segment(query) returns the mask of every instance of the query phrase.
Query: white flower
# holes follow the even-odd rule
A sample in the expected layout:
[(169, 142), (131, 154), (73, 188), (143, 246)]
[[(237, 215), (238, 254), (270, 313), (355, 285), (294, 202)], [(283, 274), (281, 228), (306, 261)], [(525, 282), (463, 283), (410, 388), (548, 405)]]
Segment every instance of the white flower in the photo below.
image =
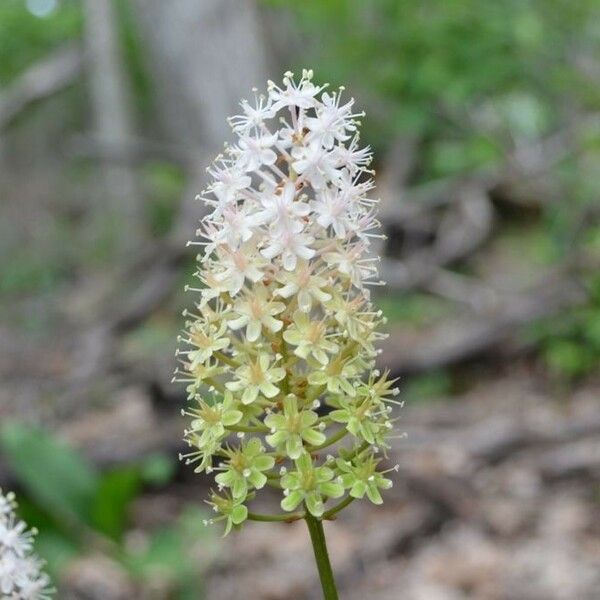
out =
[(355, 131), (356, 127), (355, 123), (352, 119), (358, 115), (352, 115), (351, 112), (354, 102), (353, 98), (345, 104), (340, 106), (341, 94), (335, 94), (330, 95), (325, 92), (321, 98), (323, 105), (317, 109), (315, 117), (307, 117), (304, 122), (305, 125), (309, 130), (308, 138), (311, 142), (316, 141), (329, 149), (333, 147), (336, 141), (344, 142), (351, 136), (346, 131)]
[(261, 353), (255, 360), (238, 368), (235, 373), (236, 379), (226, 384), (228, 390), (242, 392), (241, 401), (244, 404), (249, 404), (255, 401), (261, 393), (267, 399), (273, 398), (279, 394), (279, 388), (274, 384), (282, 380), (285, 376), (285, 372), (284, 368), (272, 366), (269, 356), (265, 353)]
[[(201, 295), (201, 300), (199, 304), (202, 307), (212, 300), (219, 298), (220, 295), (228, 291), (229, 287), (227, 284), (226, 278), (217, 279), (217, 274), (205, 270), (197, 276), (205, 287), (198, 290)], [(195, 288), (190, 288), (188, 285), (186, 289), (197, 289)]]
[(284, 340), (295, 347), (294, 354), (304, 359), (312, 355), (321, 365), (326, 365), (329, 361), (327, 353), (334, 353), (338, 351), (338, 346), (330, 340), (327, 334), (327, 327), (325, 323), (321, 321), (310, 320), (309, 316), (304, 311), (297, 311), (294, 315), (293, 324), (283, 333)]
[[(377, 205), (379, 201), (367, 197), (368, 192), (374, 188), (374, 184), (372, 179), (368, 179), (363, 181), (359, 181), (362, 171), (358, 173), (351, 172), (347, 169), (342, 169), (340, 177), (337, 186), (342, 194), (348, 196), (351, 205), (358, 205), (366, 207), (372, 207)], [(336, 150), (332, 151), (335, 155)]]
[(0, 521), (0, 544), (5, 548), (10, 550), (19, 557), (23, 557), (31, 551), (33, 546), (33, 533), (27, 530), (27, 526), (23, 521), (19, 521), (15, 519), (14, 515), (10, 515), (7, 519)]
[(18, 600), (49, 600), (53, 592), (48, 576), (43, 572), (43, 563), (33, 555), (33, 539), (35, 534), (35, 530), (28, 530), (26, 524), (22, 521), (18, 520), (14, 512), (16, 506), (13, 493), (3, 495), (0, 489), (0, 594), (2, 598)]
[(229, 206), (237, 197), (238, 193), (251, 185), (251, 178), (247, 175), (237, 166), (230, 166), (224, 160), (220, 164), (208, 169), (208, 173), (215, 179), (207, 191), (214, 193), (217, 201), (212, 203), (215, 207), (213, 216), (219, 216), (225, 207)]
[(349, 207), (348, 197), (335, 188), (324, 187), (317, 195), (317, 199), (312, 204), (312, 208), (315, 214), (317, 221), (323, 228), (332, 227), (335, 234), (338, 238), (344, 238), (351, 227), (351, 223), (353, 215)]
[(240, 244), (249, 241), (255, 232), (255, 226), (258, 222), (258, 215), (251, 215), (251, 208), (247, 205), (241, 205), (234, 204), (224, 208), (222, 212), (222, 218), (220, 222), (215, 222), (207, 221), (214, 229), (210, 232), (215, 244), (223, 243), (227, 244), (232, 248), (238, 248)]
[[(370, 210), (356, 215), (352, 223), (352, 228), (353, 232), (362, 243), (362, 247), (368, 247), (371, 241), (371, 238), (381, 238), (385, 239), (384, 235), (376, 233), (371, 233), (371, 231), (379, 228), (381, 224), (378, 220), (374, 211)], [(371, 274), (374, 275), (377, 273), (372, 271)]]
[(47, 575), (36, 575), (39, 569), (37, 561), (32, 561), (30, 558), (27, 562), (30, 564), (26, 567), (25, 572), (20, 575), (20, 592), (17, 598), (24, 600), (46, 600), (50, 598), (51, 591), (48, 587), (50, 581)]
[(297, 85), (294, 81), (290, 72), (286, 73), (283, 81), (285, 86), (284, 89), (269, 81), (269, 95), (273, 103), (273, 107), (276, 111), (283, 107), (294, 106), (303, 109), (309, 109), (315, 106), (317, 103), (315, 96), (324, 88), (315, 86), (311, 81), (312, 75), (312, 71), (304, 71), (302, 78)]
[(276, 110), (272, 105), (271, 98), (267, 98), (263, 95), (256, 97), (255, 106), (250, 105), (247, 100), (242, 100), (240, 103), (244, 114), (231, 117), (229, 121), (234, 131), (246, 134), (257, 128), (257, 129), (267, 120), (271, 118), (275, 115)]
[(322, 288), (326, 287), (328, 283), (324, 278), (314, 274), (311, 267), (308, 262), (304, 262), (292, 271), (284, 271), (280, 273), (277, 279), (283, 286), (275, 291), (274, 295), (280, 296), (287, 299), (296, 296), (300, 310), (304, 312), (310, 312), (313, 304), (313, 299), (320, 303), (323, 303), (331, 300), (332, 296), (326, 292), (324, 292)]
[(234, 305), (233, 312), (238, 315), (235, 319), (229, 321), (229, 327), (234, 330), (246, 327), (246, 336), (249, 342), (253, 342), (257, 340), (261, 334), (263, 326), (274, 333), (279, 331), (282, 327), (284, 323), (274, 317), (286, 309), (284, 304), (270, 299), (267, 290), (264, 286), (259, 286), (254, 293), (249, 293), (243, 298), (238, 300)]
[(280, 190), (273, 193), (264, 194), (261, 200), (264, 208), (256, 214), (257, 222), (278, 226), (283, 230), (287, 229), (296, 232), (300, 232), (304, 225), (299, 220), (310, 213), (310, 207), (307, 203), (300, 201), (296, 201), (296, 187), (294, 183), (290, 181)]
[(188, 333), (189, 335), (188, 343), (197, 349), (188, 352), (188, 358), (190, 362), (190, 368), (193, 369), (209, 360), (215, 352), (221, 351), (228, 347), (230, 343), (230, 339), (224, 335), (227, 330), (226, 322), (221, 321), (218, 325), (198, 320), (192, 324)]
[(315, 255), (315, 250), (311, 248), (314, 238), (309, 235), (297, 232), (292, 229), (284, 229), (278, 231), (275, 237), (268, 240), (268, 246), (260, 252), (264, 257), (271, 260), (281, 255), (282, 259), (283, 268), (289, 271), (295, 270), (298, 258), (309, 260)]
[(218, 263), (220, 267), (224, 267), (223, 271), (214, 274), (215, 280), (220, 283), (224, 284), (225, 289), (232, 294), (237, 294), (242, 288), (247, 277), (251, 282), (258, 282), (263, 276), (262, 268), (266, 262), (253, 255), (255, 249), (251, 249), (244, 247), (234, 250), (226, 246), (219, 249), (220, 262)]
[(336, 159), (334, 154), (326, 149), (318, 143), (313, 142), (306, 146), (294, 147), (292, 150), (292, 156), (295, 160), (292, 164), (293, 169), (305, 179), (309, 181), (314, 189), (320, 189), (326, 185), (329, 181), (337, 181), (340, 176), (340, 172), (336, 168)]
[(326, 253), (323, 257), (327, 264), (334, 266), (342, 273), (348, 276), (354, 285), (358, 287), (362, 285), (366, 279), (373, 277), (377, 274), (377, 268), (369, 263), (370, 259), (358, 259), (362, 251), (361, 246), (356, 246), (349, 249), (344, 247), (338, 246), (336, 250)]
[(14, 493), (10, 492), (5, 495), (0, 494), (0, 521), (5, 517), (13, 513), (16, 507), (15, 497)]
[(337, 167), (346, 167), (351, 173), (355, 173), (362, 168), (366, 168), (372, 162), (372, 153), (369, 146), (361, 148), (358, 145), (360, 139), (356, 135), (351, 141), (348, 147), (342, 144), (335, 147), (333, 151), (333, 159)]
[(268, 166), (274, 164), (277, 159), (277, 154), (270, 148), (277, 142), (277, 135), (260, 135), (256, 137), (247, 135), (240, 138), (238, 142), (238, 148), (233, 150), (237, 156), (239, 165), (245, 172), (254, 171), (264, 165)]

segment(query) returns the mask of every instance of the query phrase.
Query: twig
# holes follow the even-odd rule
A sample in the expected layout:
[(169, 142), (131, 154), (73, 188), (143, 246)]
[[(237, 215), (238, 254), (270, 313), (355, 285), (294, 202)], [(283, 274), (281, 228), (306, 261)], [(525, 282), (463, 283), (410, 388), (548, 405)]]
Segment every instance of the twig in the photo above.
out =
[(78, 46), (70, 44), (58, 49), (49, 56), (27, 68), (17, 79), (4, 90), (0, 96), (0, 130), (4, 129), (24, 110), (32, 104), (55, 94), (70, 85), (82, 71), (83, 61), (83, 53)]

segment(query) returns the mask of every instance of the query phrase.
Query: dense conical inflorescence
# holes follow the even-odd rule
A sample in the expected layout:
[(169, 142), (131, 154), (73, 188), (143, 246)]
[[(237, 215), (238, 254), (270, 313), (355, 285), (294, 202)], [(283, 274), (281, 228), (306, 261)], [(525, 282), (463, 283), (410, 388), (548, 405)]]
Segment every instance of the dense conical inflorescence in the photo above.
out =
[(375, 369), (376, 342), (385, 336), (377, 330), (384, 318), (370, 303), (369, 285), (379, 285), (377, 258), (369, 255), (371, 240), (377, 236), (376, 201), (369, 196), (373, 188), (370, 149), (359, 147), (358, 118), (353, 99), (343, 100), (343, 89), (333, 92), (312, 83), (312, 72), (305, 70), (298, 82), (287, 72), (280, 87), (269, 81), (267, 95), (256, 95), (255, 102), (241, 101), (242, 114), (229, 119), (237, 140), (208, 168), (213, 181), (201, 197), (210, 209), (198, 232), (198, 285), (188, 288), (195, 296), (194, 310), (184, 312), (187, 319), (181, 341), (176, 379), (187, 383), (190, 424), (184, 436), (191, 449), (184, 457), (200, 471), (214, 472), (217, 489), (209, 500), (228, 530), (249, 517), (247, 505), (266, 484), (281, 490), (281, 506), (291, 519), (300, 517), (305, 509), (318, 518), (332, 513), (331, 498), (343, 503), (366, 496), (374, 503), (382, 503), (381, 492), (392, 484), (378, 469), (379, 455), (392, 428), (391, 403), (396, 392), (391, 381)]
[(17, 507), (13, 493), (3, 494), (0, 488), (0, 597), (15, 600), (49, 600), (53, 593), (48, 576), (43, 572), (43, 562), (37, 558), (33, 551), (33, 546), (35, 530), (28, 529), (25, 523), (17, 518), (15, 511)]

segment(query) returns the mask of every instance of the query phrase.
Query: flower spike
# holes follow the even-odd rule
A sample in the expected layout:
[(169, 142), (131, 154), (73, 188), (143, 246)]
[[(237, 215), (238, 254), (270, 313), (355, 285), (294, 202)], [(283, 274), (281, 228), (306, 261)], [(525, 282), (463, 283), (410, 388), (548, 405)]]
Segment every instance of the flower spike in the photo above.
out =
[[(213, 180), (198, 198), (210, 208), (197, 231), (201, 239), (189, 243), (200, 249), (196, 283), (187, 288), (194, 298), (194, 310), (186, 311), (176, 380), (185, 382), (191, 406), (183, 413), (191, 419), (184, 437), (191, 449), (182, 457), (199, 471), (214, 472), (217, 489), (208, 501), (228, 532), (250, 520), (274, 521), (328, 519), (355, 499), (366, 498), (379, 505), (382, 492), (392, 486), (379, 465), (393, 426), (394, 382), (375, 369), (376, 345), (385, 336), (378, 330), (385, 320), (371, 302), (370, 285), (380, 285), (377, 258), (369, 255), (372, 238), (381, 238), (372, 191), (371, 149), (360, 145), (359, 121), (364, 115), (342, 91), (313, 83), (313, 71), (304, 70), (299, 79), (286, 72), (281, 86), (269, 81), (265, 95), (253, 89), (253, 101), (241, 100), (241, 114), (228, 119), (236, 139), (207, 171)], [(263, 515), (248, 511), (248, 504), (268, 487), (279, 491), (282, 514)]]

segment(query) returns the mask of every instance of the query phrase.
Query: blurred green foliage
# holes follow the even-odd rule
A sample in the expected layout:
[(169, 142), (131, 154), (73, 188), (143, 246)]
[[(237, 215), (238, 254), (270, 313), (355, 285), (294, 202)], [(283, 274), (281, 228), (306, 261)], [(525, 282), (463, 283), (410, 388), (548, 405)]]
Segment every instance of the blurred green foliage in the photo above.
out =
[(377, 305), (387, 318), (390, 323), (403, 323), (417, 327), (429, 326), (442, 317), (448, 315), (452, 310), (452, 306), (450, 302), (446, 301), (441, 298), (423, 293), (414, 292), (400, 295), (393, 295), (387, 294), (377, 298)]
[(0, 447), (11, 470), (28, 495), (21, 500), (20, 512), (29, 523), (40, 530), (36, 546), (41, 556), (47, 560), (49, 571), (56, 580), (71, 560), (77, 556), (99, 550), (106, 552), (121, 563), (134, 579), (143, 582), (158, 577), (169, 586), (175, 599), (198, 598), (202, 574), (201, 558), (193, 550), (195, 544), (210, 542), (210, 534), (202, 523), (204, 516), (200, 509), (188, 509), (173, 523), (148, 533), (144, 544), (133, 547), (126, 542), (132, 504), (146, 486), (165, 486), (174, 474), (174, 462), (162, 454), (151, 454), (138, 464), (121, 465), (100, 473), (80, 453), (43, 430), (13, 422), (3, 425), (0, 431)]
[(600, 366), (600, 276), (594, 276), (587, 283), (590, 301), (585, 305), (568, 311), (559, 317), (544, 320), (532, 326), (529, 333), (529, 338), (540, 347), (542, 357), (552, 374), (562, 379), (571, 380), (593, 373), (597, 373)]
[[(505, 160), (506, 152), (516, 146), (539, 139), (574, 122), (579, 114), (600, 111), (600, 86), (595, 65), (600, 54), (600, 3), (595, 0), (500, 0), (492, 3), (479, 0), (316, 0), (265, 0), (265, 4), (288, 9), (302, 29), (303, 43), (295, 69), (314, 64), (318, 79), (347, 84), (368, 108), (365, 134), (369, 143), (381, 150), (397, 136), (411, 136), (417, 140), (417, 168), (412, 178), (418, 183), (488, 167)], [(504, 243), (509, 245), (517, 278), (538, 266), (560, 261), (575, 251), (590, 232), (589, 207), (598, 203), (600, 180), (597, 175), (600, 164), (600, 134), (594, 125), (577, 134), (579, 152), (564, 157), (552, 172), (554, 201), (546, 201), (542, 213), (525, 223), (522, 217), (504, 219), (499, 229)], [(571, 379), (594, 371), (600, 363), (598, 348), (599, 312), (594, 292), (586, 305), (532, 327), (542, 358), (552, 372)], [(386, 296), (377, 301), (391, 320), (423, 326), (444, 315), (444, 303), (423, 294), (396, 297)], [(445, 378), (426, 378), (423, 389), (433, 388)]]
[(185, 184), (185, 174), (180, 167), (166, 162), (153, 161), (143, 166), (143, 180), (148, 199), (147, 206), (147, 216), (152, 233), (159, 236), (164, 235), (170, 230), (176, 210), (183, 193)]
[(455, 386), (452, 376), (448, 370), (444, 369), (439, 369), (426, 373), (412, 376), (404, 381), (400, 382), (402, 393), (402, 398), (409, 406), (418, 403), (448, 398)]
[(81, 522), (91, 522), (91, 504), (99, 485), (98, 476), (78, 453), (53, 439), (42, 431), (31, 429), (17, 423), (2, 427), (0, 442), (12, 468), (16, 467), (19, 478), (37, 504), (58, 520), (66, 523)]
[(58, 9), (43, 19), (35, 16), (27, 9), (25, 0), (1, 0), (0, 7), (0, 88), (5, 85), (32, 63), (44, 57), (51, 50), (59, 46), (63, 43), (78, 38), (81, 32), (83, 22), (80, 2), (76, 0), (62, 0)]
[[(0, 88), (8, 83), (30, 65), (46, 56), (48, 52), (68, 42), (81, 41), (84, 19), (81, 0), (59, 0), (55, 9), (46, 16), (40, 17), (35, 15), (28, 9), (26, 0), (1, 0), (0, 8)], [(128, 0), (116, 0), (114, 4), (120, 28), (121, 43), (124, 50), (126, 65), (136, 107), (141, 118), (149, 118), (152, 107), (150, 78), (147, 73), (131, 4)]]
[(307, 41), (301, 59), (315, 65), (319, 76), (337, 85), (342, 82), (361, 92), (370, 109), (366, 124), (369, 141), (377, 146), (385, 145), (398, 133), (417, 135), (424, 143), (422, 173), (429, 177), (485, 165), (500, 155), (499, 147), (508, 139), (537, 137), (550, 129), (560, 117), (565, 105), (572, 103), (599, 105), (600, 90), (585, 72), (574, 68), (572, 58), (577, 52), (583, 57), (597, 55), (600, 49), (599, 4), (594, 0), (502, 0), (495, 2), (476, 0), (309, 0), (269, 0), (267, 4), (288, 7), (298, 19)]
[(177, 600), (198, 600), (203, 597), (202, 588), (202, 574), (206, 566), (198, 555), (198, 550), (200, 543), (206, 560), (206, 548), (211, 544), (215, 543), (203, 522), (204, 515), (200, 509), (190, 506), (185, 510), (177, 521), (172, 526), (165, 526), (156, 530), (146, 545), (137, 552), (132, 552), (127, 555), (124, 560), (129, 570), (138, 580), (151, 581), (159, 574), (163, 577), (167, 575), (170, 580), (179, 584)]
[[(61, 252), (51, 252), (47, 255), (42, 255), (37, 248), (29, 247), (7, 248), (0, 264), (2, 275), (0, 279), (0, 296), (35, 292), (39, 293), (52, 288), (61, 280), (68, 276), (68, 262), (64, 261), (64, 257)], [(58, 245), (52, 249), (59, 249)]]

